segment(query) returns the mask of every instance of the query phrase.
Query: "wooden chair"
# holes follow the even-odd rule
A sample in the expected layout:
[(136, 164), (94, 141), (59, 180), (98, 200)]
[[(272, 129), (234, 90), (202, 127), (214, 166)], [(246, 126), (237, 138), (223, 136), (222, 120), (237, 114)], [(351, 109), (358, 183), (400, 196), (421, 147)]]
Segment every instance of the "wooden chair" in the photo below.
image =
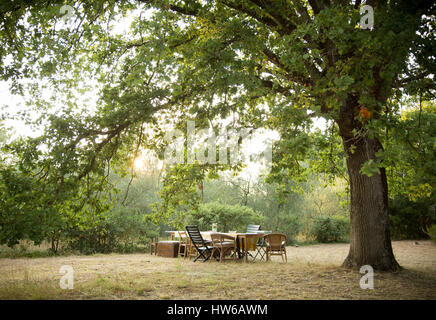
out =
[(186, 248), (186, 252), (183, 256), (185, 257), (183, 258), (189, 258), (193, 257), (195, 258), (198, 254), (196, 249), (192, 243), (192, 242), (188, 234), (185, 231), (186, 236), (185, 238)]
[(190, 248), (189, 247), (189, 243), (188, 239), (189, 239), (185, 231), (179, 231), (178, 233), (179, 243), (178, 252), (178, 256), (182, 256), (185, 258), (187, 258), (189, 253)]
[(157, 252), (157, 248), (158, 238), (157, 236), (155, 237), (151, 237), (150, 240), (151, 238), (150, 245), (150, 253), (152, 256), (153, 252), (156, 256)]
[(188, 235), (187, 240), (189, 245), (188, 246), (188, 253), (187, 257), (190, 258), (195, 258), (197, 255), (197, 250), (194, 245), (193, 245), (191, 240), (189, 236)]
[[(268, 261), (271, 255), (281, 255), (283, 261), (287, 262), (286, 249), (285, 244), (286, 246), (286, 236), (285, 234), (277, 233), (272, 233), (264, 236), (264, 239), (266, 243), (266, 260)], [(284, 255), (285, 259), (284, 261), (283, 255)]]
[(198, 226), (194, 225), (190, 225), (192, 226), (186, 226), (186, 230), (188, 234), (191, 241), (191, 243), (195, 248), (198, 254), (196, 258), (195, 257), (194, 262), (201, 258), (202, 258), (204, 262), (210, 259), (213, 248), (214, 247), (210, 244), (213, 242), (205, 240), (204, 240), (198, 228)]
[(213, 248), (211, 255), (213, 258), (218, 251), (219, 253), (219, 260), (221, 263), (224, 259), (225, 255), (229, 253), (233, 253), (233, 260), (236, 260), (237, 252), (236, 238), (229, 235), (218, 233), (212, 233), (211, 236)]

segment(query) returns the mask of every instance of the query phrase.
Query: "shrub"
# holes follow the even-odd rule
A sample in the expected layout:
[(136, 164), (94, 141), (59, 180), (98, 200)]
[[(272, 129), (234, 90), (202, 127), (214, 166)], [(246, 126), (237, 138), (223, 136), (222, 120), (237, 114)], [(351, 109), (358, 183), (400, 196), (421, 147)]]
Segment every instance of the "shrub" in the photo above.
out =
[(81, 253), (85, 254), (119, 252), (120, 253), (128, 253), (145, 251), (145, 245), (148, 238), (155, 234), (154, 228), (151, 223), (145, 222), (143, 214), (135, 210), (130, 209), (126, 207), (117, 207), (95, 222), (93, 226), (86, 229), (74, 228), (69, 229), (66, 236), (68, 240), (68, 248), (72, 250), (77, 250)]
[(429, 228), (428, 228), (427, 232), (425, 232), (431, 239), (432, 241), (436, 243), (436, 224), (433, 225)]
[(424, 231), (429, 225), (436, 224), (436, 217), (433, 210), (429, 210), (432, 204), (431, 199), (426, 199), (414, 202), (410, 201), (407, 197), (402, 196), (398, 196), (389, 200), (390, 233), (391, 232), (392, 239), (398, 240), (413, 239), (419, 239), (426, 238), (427, 235)]
[(285, 234), (287, 237), (287, 244), (291, 244), (295, 242), (296, 236), (298, 235), (302, 228), (303, 224), (300, 216), (290, 213), (290, 214), (284, 217), (281, 224), (276, 228), (278, 230), (271, 230), (274, 232), (276, 231)]
[(222, 232), (227, 232), (231, 230), (245, 231), (248, 224), (261, 224), (262, 220), (262, 216), (249, 207), (238, 205), (230, 205), (213, 202), (200, 205), (197, 211), (190, 211), (187, 215), (185, 221), (186, 224), (194, 224), (199, 226), (200, 230), (211, 230), (212, 223), (217, 223), (217, 231)]
[(20, 246), (21, 247), (14, 247), (0, 248), (0, 258), (21, 258), (25, 257), (26, 258), (42, 258), (55, 256), (55, 254), (50, 250), (37, 250), (31, 251), (24, 247)]
[(349, 232), (349, 221), (345, 218), (339, 217), (319, 216), (314, 219), (310, 230), (309, 235), (315, 238), (319, 242), (323, 243), (345, 241)]
[(107, 253), (113, 251), (115, 247), (113, 244), (112, 238), (110, 236), (108, 237), (104, 220), (99, 225), (83, 229), (76, 226), (69, 228), (66, 233), (67, 245), (67, 250), (77, 251), (82, 254)]

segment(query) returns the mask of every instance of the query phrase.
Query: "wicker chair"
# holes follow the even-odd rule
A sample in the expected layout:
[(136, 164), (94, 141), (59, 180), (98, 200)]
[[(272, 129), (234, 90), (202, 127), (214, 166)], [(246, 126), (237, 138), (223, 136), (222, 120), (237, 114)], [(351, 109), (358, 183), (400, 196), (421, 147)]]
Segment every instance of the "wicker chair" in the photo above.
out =
[(198, 254), (196, 258), (195, 257), (194, 262), (201, 258), (202, 258), (204, 262), (210, 259), (213, 248), (212, 244), (211, 246), (211, 241), (208, 241), (204, 240), (198, 228), (199, 227), (195, 225), (191, 226), (193, 225), (189, 226), (186, 226), (186, 230), (188, 234), (191, 241), (191, 243), (195, 248)]
[(225, 234), (217, 233), (212, 233), (211, 236), (213, 248), (211, 255), (211, 256), (215, 257), (218, 251), (219, 253), (219, 261), (222, 262), (225, 258), (226, 254), (231, 253), (233, 253), (233, 260), (236, 260), (237, 252), (236, 238)]
[[(277, 233), (272, 233), (264, 236), (264, 239), (266, 243), (266, 257), (267, 261), (269, 260), (270, 256), (275, 255), (280, 255), (282, 258), (282, 260), (287, 262), (286, 249), (285, 244), (286, 246), (286, 236), (285, 234)], [(284, 255), (285, 259), (283, 257)]]

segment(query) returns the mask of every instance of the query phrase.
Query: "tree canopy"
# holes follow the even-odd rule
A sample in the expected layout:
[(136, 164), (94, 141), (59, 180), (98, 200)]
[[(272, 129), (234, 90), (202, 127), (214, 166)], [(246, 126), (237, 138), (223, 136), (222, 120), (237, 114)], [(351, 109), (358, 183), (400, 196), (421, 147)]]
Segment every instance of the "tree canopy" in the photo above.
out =
[[(233, 128), (268, 128), (280, 132), (280, 141), (274, 145), (272, 175), (278, 179), (293, 177), (305, 172), (304, 161), (311, 149), (310, 129), (313, 117), (322, 117), (331, 122), (330, 141), (317, 141), (325, 146), (343, 144), (351, 195), (351, 248), (345, 266), (370, 264), (379, 269), (394, 270), (398, 267), (390, 248), (387, 212), (387, 182), (385, 168), (380, 160), (386, 128), (397, 128), (398, 103), (406, 93), (426, 101), (434, 99), (435, 45), (435, 4), (431, 1), (343, 1), (305, 0), (175, 1), (153, 0), (71, 1), (68, 22), (60, 12), (65, 1), (22, 1), (3, 2), (0, 6), (0, 38), (3, 45), (0, 49), (0, 78), (10, 82), (12, 92), (25, 95), (30, 106), (44, 112), (36, 125), (45, 124), (46, 129), (41, 137), (16, 142), (8, 147), (18, 156), (20, 172), (39, 186), (48, 195), (41, 198), (39, 208), (61, 206), (73, 211), (102, 207), (108, 184), (108, 169), (113, 168), (126, 175), (130, 163), (140, 148), (152, 148), (162, 157), (166, 146), (165, 133), (171, 127), (186, 129), (186, 120), (195, 120), (198, 128), (212, 127), (217, 131), (222, 124), (219, 119), (230, 119)], [(185, 203), (174, 198), (175, 183), (191, 180), (184, 191), (188, 192), (207, 175), (232, 166), (207, 165), (203, 168), (173, 168), (179, 179), (167, 178), (165, 213)], [(373, 7), (374, 23), (372, 30), (360, 27), (362, 4)], [(319, 153), (333, 169), (340, 152)], [(369, 232), (360, 227), (365, 223), (372, 225)], [(127, 32), (117, 31), (124, 22)]]

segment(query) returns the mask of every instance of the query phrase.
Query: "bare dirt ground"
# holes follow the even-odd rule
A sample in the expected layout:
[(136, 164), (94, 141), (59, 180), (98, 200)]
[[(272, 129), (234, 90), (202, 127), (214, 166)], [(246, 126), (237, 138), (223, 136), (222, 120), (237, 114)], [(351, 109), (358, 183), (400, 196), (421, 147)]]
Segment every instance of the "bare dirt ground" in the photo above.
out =
[[(288, 263), (282, 263), (280, 257), (274, 257), (271, 262), (258, 262), (248, 263), (228, 261), (220, 263), (214, 261), (203, 263), (190, 260), (157, 257), (146, 254), (74, 256), (39, 258), (0, 259), (0, 299), (248, 299), (432, 299), (436, 299), (436, 245), (429, 241), (395, 241), (393, 245), (395, 256), (404, 270), (397, 273), (375, 273), (373, 290), (363, 290), (360, 286), (360, 280), (363, 275), (356, 271), (344, 269), (340, 267), (348, 252), (349, 244), (325, 244), (287, 248)], [(62, 276), (59, 269), (64, 265), (71, 265), (74, 270), (74, 288), (70, 290), (61, 289), (59, 283)]]

